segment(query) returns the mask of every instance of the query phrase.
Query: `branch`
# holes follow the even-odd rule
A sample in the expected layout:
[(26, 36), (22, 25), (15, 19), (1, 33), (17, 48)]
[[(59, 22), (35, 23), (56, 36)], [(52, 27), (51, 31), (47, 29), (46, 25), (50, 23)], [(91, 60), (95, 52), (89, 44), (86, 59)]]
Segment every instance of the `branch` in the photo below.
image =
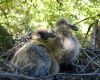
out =
[(0, 71), (0, 77), (6, 77), (11, 78), (24, 79), (34, 80), (35, 78), (27, 76), (15, 74), (10, 73), (2, 71)]
[(60, 0), (56, 0), (60, 5), (61, 7), (63, 4)]
[[(90, 60), (86, 66), (83, 70), (84, 71), (89, 65), (91, 63), (98, 57), (100, 56), (100, 55), (98, 55), (96, 56)], [(100, 68), (100, 65), (97, 66)]]
[(88, 28), (88, 30), (84, 38), (84, 39), (82, 46), (84, 47), (88, 34), (90, 32), (91, 28), (92, 27), (94, 23), (90, 24), (90, 26)]
[(73, 24), (76, 25), (82, 22), (91, 18), (95, 18), (93, 17), (88, 17), (75, 23)]
[(46, 76), (44, 77), (36, 78), (22, 75), (14, 74), (2, 71), (0, 71), (0, 77), (5, 77), (12, 78), (23, 79), (27, 80), (25, 79), (30, 80), (37, 80), (49, 78), (53, 76), (65, 75), (67, 79), (68, 76), (77, 76), (75, 77), (82, 76), (95, 76), (100, 77), (100, 73), (89, 73), (81, 74), (77, 74), (63, 73), (59, 73), (51, 75)]

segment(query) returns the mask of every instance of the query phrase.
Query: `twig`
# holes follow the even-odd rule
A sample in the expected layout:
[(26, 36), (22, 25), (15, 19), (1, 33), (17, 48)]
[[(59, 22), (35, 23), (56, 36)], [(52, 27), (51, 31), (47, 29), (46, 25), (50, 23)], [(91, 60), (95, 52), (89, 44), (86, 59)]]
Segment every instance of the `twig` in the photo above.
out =
[(94, 51), (96, 50), (84, 49), (82, 50), (90, 53), (95, 56), (97, 55), (93, 53), (95, 52)]
[[(93, 60), (100, 56), (100, 55), (98, 55), (96, 56), (90, 60), (86, 66), (83, 70), (84, 71), (89, 65)], [(99, 65), (99, 67), (100, 67), (100, 66)]]
[(63, 73), (59, 73), (55, 74), (42, 77), (38, 78), (31, 77), (27, 76), (14, 74), (2, 71), (0, 71), (0, 77), (5, 77), (12, 78), (23, 79), (27, 80), (25, 79), (30, 80), (37, 80), (49, 78), (53, 76), (65, 75), (66, 77), (71, 76), (77, 76), (75, 77), (84, 76), (91, 76), (89, 77), (93, 76), (100, 77), (100, 73), (91, 73), (79, 74), (75, 74)]
[(56, 0), (60, 5), (61, 7), (63, 4), (60, 0)]
[[(100, 68), (100, 66), (97, 62), (93, 60), (92, 63), (96, 65)], [(84, 54), (91, 60), (94, 58), (91, 58), (85, 51)], [(96, 55), (95, 56), (96, 58)]]
[(11, 71), (12, 68), (17, 69), (15, 70), (22, 72), (20, 73), (25, 73), (15, 65), (10, 63), (3, 62), (1, 59), (0, 62), (10, 69)]
[[(95, 76), (100, 77), (100, 73), (87, 73), (83, 74), (69, 74), (69, 76)], [(64, 74), (68, 76), (66, 73)]]
[(91, 18), (94, 18), (94, 16), (92, 17), (88, 17), (75, 23), (74, 22), (75, 25), (80, 23)]
[(98, 73), (100, 70), (100, 68), (96, 69), (93, 73)]
[(88, 34), (90, 32), (91, 28), (92, 27), (94, 23), (90, 24), (90, 26), (88, 28), (88, 30), (84, 38), (84, 39), (82, 46), (84, 47)]
[(34, 80), (35, 78), (27, 76), (14, 74), (2, 71), (0, 71), (0, 77), (6, 77), (11, 78), (24, 79), (30, 80)]
[[(95, 50), (90, 50), (92, 51), (85, 49), (81, 49), (87, 57), (91, 60), (93, 59), (85, 52), (87, 51), (96, 57), (97, 56), (93, 53), (94, 51)], [(96, 61), (92, 61), (92, 63), (96, 65), (100, 68), (100, 63), (99, 65)]]
[(100, 14), (97, 14), (97, 15), (90, 17), (84, 18), (84, 19), (79, 21), (73, 24), (76, 25), (84, 21), (89, 19), (93, 19), (99, 16), (100, 16)]

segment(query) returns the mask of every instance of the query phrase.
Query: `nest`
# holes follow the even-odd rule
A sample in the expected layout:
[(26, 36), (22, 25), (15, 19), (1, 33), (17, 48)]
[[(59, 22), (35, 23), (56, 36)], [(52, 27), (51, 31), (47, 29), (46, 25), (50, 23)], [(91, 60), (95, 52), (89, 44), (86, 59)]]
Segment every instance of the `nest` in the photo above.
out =
[(18, 72), (12, 72), (10, 71), (10, 67), (13, 67), (11, 66), (18, 68), (14, 65), (9, 63), (9, 61), (13, 56), (16, 51), (17, 50), (26, 42), (26, 38), (28, 42), (29, 39), (32, 39), (30, 38), (27, 39), (27, 37), (25, 38), (23, 38), (22, 41), (20, 40), (21, 41), (20, 44), (18, 43), (11, 49), (6, 52), (2, 52), (3, 54), (4, 55), (0, 55), (0, 80), (19, 80), (17, 79), (26, 80), (100, 80), (100, 50), (94, 50), (86, 48), (81, 48), (80, 55), (73, 63), (73, 65), (71, 65), (65, 66), (64, 64), (60, 64), (60, 71), (59, 73), (46, 76), (37, 78), (32, 77), (23, 75), (21, 74), (16, 73)]

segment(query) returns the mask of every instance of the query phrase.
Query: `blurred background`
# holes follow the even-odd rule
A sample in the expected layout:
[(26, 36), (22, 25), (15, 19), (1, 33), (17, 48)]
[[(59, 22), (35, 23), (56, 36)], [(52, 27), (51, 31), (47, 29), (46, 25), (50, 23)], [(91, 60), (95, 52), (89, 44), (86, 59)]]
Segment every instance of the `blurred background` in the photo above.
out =
[[(14, 43), (14, 42), (11, 38), (15, 39), (17, 35), (21, 36), (25, 34), (25, 33), (30, 31), (34, 32), (35, 31), (41, 27), (43, 28), (41, 29), (49, 29), (54, 27), (54, 24), (57, 19), (63, 17), (67, 19), (71, 24), (75, 24), (79, 29), (79, 31), (77, 32), (73, 32), (73, 33), (79, 40), (81, 44), (84, 44), (84, 38), (88, 30), (88, 34), (90, 34), (92, 30), (93, 29), (89, 29), (89, 25), (90, 27), (93, 22), (94, 24), (94, 20), (97, 19), (99, 20), (100, 16), (100, 1), (98, 0), (0, 0), (0, 28), (1, 26), (5, 29), (1, 29), (0, 33), (1, 31), (2, 33), (0, 35), (0, 45), (5, 45), (3, 44), (11, 43), (6, 41), (13, 41), (12, 42), (12, 44), (7, 44), (9, 45), (13, 45)], [(88, 44), (88, 38), (90, 37), (86, 37), (87, 41), (85, 40)], [(8, 35), (9, 33), (10, 39), (11, 40), (9, 40)], [(7, 31), (7, 33), (3, 33), (5, 32), (3, 30)], [(7, 49), (12, 48), (8, 46)], [(3, 38), (7, 36), (7, 40), (6, 38)], [(86, 43), (85, 47), (87, 45)], [(5, 43), (6, 42), (8, 43)]]

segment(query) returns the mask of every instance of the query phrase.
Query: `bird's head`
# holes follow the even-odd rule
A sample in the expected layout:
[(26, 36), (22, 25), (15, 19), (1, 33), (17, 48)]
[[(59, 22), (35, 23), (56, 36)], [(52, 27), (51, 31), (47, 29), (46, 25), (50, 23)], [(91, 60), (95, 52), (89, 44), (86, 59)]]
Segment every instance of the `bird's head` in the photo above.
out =
[(59, 19), (56, 23), (56, 28), (60, 30), (58, 31), (62, 30), (65, 31), (63, 30), (68, 31), (70, 30), (68, 29), (71, 29), (75, 31), (78, 31), (78, 27), (74, 26), (76, 25), (69, 24), (67, 20), (63, 18), (61, 19)]
[(42, 39), (45, 40), (49, 40), (47, 39), (52, 38), (56, 37), (53, 33), (46, 31), (42, 30), (38, 30), (40, 31), (37, 31), (37, 35)]

